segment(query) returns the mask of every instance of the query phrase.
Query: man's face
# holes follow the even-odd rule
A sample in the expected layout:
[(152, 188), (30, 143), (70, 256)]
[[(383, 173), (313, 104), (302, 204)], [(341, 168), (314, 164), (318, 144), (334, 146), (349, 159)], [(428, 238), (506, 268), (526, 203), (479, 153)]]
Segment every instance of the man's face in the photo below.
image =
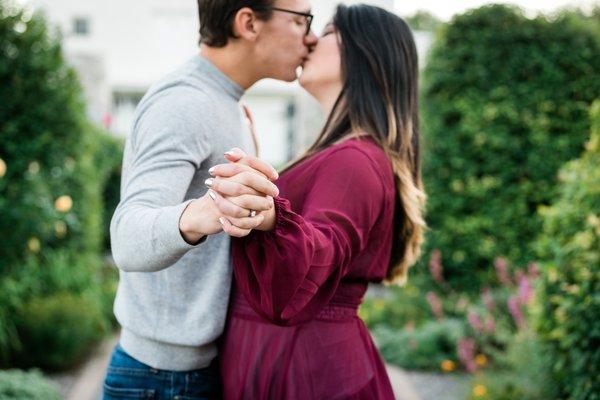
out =
[[(312, 31), (306, 34), (307, 24), (307, 18), (301, 15), (281, 11), (273, 10), (271, 18), (265, 23), (257, 39), (255, 51), (261, 66), (264, 77), (288, 81), (292, 81), (297, 78), (296, 69), (301, 66), (308, 55), (310, 48), (316, 44), (317, 39)], [(272, 6), (276, 8), (305, 13), (310, 13), (310, 5), (308, 0), (276, 0)]]

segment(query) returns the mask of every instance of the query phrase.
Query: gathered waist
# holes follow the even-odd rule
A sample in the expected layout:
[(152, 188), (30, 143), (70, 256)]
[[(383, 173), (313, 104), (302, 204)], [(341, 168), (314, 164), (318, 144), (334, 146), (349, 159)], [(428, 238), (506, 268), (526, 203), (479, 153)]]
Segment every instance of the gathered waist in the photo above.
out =
[[(316, 320), (327, 321), (342, 321), (357, 318), (359, 305), (360, 305), (361, 299), (342, 300), (333, 298), (330, 303), (323, 307), (315, 317)], [(230, 306), (230, 310), (233, 315), (247, 318), (264, 320), (252, 307), (245, 298), (239, 291), (233, 291)]]

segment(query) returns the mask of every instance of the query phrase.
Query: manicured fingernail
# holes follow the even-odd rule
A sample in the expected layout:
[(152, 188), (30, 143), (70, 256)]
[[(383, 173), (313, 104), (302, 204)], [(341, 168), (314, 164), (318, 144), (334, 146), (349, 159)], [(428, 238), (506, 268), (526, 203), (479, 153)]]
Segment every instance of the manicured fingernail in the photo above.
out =
[(208, 193), (210, 197), (214, 200), (216, 200), (216, 194), (211, 190), (209, 190)]
[(224, 154), (228, 156), (232, 156), (234, 155), (233, 151), (228, 151), (224, 153)]
[(204, 183), (205, 183), (206, 186), (211, 187), (213, 185), (214, 181), (215, 180), (211, 178), (207, 178), (209, 179), (206, 179)]
[(214, 173), (215, 167), (211, 167), (208, 171), (210, 175), (214, 175)]
[(220, 218), (218, 219), (221, 224), (224, 225), (225, 221), (226, 220), (222, 217), (218, 217)]

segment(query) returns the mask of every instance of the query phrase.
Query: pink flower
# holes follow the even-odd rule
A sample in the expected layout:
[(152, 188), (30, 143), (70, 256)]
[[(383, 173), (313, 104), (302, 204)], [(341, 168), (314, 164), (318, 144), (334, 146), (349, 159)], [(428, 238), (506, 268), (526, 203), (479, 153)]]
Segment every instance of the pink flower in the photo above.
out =
[(464, 338), (459, 341), (457, 353), (459, 358), (465, 367), (467, 371), (472, 372), (476, 370), (477, 366), (474, 359), (475, 354), (476, 346), (475, 340), (471, 338)]
[(484, 288), (481, 295), (483, 303), (485, 304), (487, 310), (491, 313), (494, 311), (495, 305), (492, 294), (489, 288), (485, 287), (487, 288)]
[(494, 333), (496, 328), (495, 326), (495, 322), (492, 316), (491, 316), (486, 320), (485, 331), (488, 333), (492, 334)]
[(530, 302), (534, 296), (534, 291), (529, 279), (526, 275), (522, 275), (518, 281), (518, 290), (519, 302), (522, 304), (526, 304)]
[(530, 262), (528, 265), (528, 275), (531, 280), (533, 280), (537, 279), (540, 275), (540, 271), (537, 263), (533, 262)]
[(475, 312), (471, 311), (470, 311), (468, 315), (468, 321), (471, 326), (476, 332), (481, 333), (482, 333), (484, 329), (484, 325), (483, 322), (479, 316)]
[(442, 302), (439, 298), (435, 293), (431, 291), (427, 293), (426, 297), (429, 303), (433, 313), (438, 320), (440, 320), (443, 316)]
[(509, 275), (508, 266), (507, 262), (503, 257), (499, 257), (494, 260), (494, 264), (497, 274), (498, 278), (502, 284), (512, 287), (513, 283)]
[(519, 302), (518, 296), (511, 296), (507, 302), (508, 308), (513, 318), (518, 329), (522, 329), (525, 325), (525, 320)]
[(434, 250), (432, 254), (430, 259), (429, 266), (430, 273), (435, 281), (440, 285), (444, 283), (443, 275), (443, 269), (442, 265), (441, 252), (438, 250)]
[(525, 274), (524, 273), (521, 269), (520, 269), (515, 272), (515, 281), (518, 282), (522, 279)]

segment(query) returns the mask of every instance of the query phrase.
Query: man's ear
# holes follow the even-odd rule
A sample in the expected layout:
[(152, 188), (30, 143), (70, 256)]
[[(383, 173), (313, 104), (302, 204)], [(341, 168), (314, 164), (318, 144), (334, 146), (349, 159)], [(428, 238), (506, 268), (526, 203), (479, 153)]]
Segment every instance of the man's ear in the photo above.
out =
[(244, 7), (238, 10), (234, 18), (233, 25), (233, 32), (236, 37), (245, 39), (251, 41), (255, 41), (261, 29), (262, 29), (263, 21), (259, 20), (253, 10), (248, 7)]

